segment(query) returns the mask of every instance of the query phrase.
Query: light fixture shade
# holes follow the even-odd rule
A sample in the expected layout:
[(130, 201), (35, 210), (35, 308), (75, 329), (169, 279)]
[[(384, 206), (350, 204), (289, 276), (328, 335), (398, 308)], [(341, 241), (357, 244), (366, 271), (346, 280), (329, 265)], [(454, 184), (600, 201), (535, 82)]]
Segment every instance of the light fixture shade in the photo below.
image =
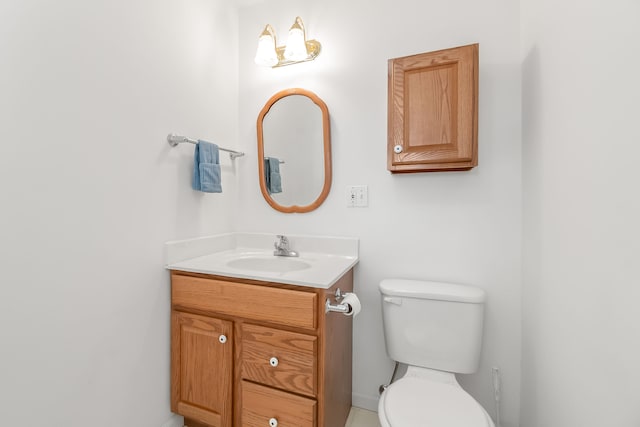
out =
[(270, 25), (267, 25), (259, 38), (255, 59), (254, 58), (255, 63), (259, 65), (272, 67), (278, 63), (278, 56), (276, 50), (276, 44), (274, 32)]
[(308, 54), (304, 29), (301, 18), (297, 17), (290, 30), (284, 54), (284, 56), (287, 60), (294, 61), (299, 61), (307, 59)]

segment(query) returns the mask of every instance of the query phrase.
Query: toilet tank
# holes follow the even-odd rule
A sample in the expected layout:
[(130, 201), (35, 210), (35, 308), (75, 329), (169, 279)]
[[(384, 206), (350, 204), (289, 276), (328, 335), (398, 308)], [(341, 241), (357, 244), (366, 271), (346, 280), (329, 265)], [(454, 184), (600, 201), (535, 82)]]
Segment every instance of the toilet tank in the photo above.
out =
[(478, 368), (481, 349), (485, 292), (481, 289), (470, 286), (436, 282), (399, 279), (386, 279), (381, 282), (379, 288), (382, 295), (382, 307), (384, 331), (387, 353), (393, 359), (402, 363), (455, 373), (474, 373)]

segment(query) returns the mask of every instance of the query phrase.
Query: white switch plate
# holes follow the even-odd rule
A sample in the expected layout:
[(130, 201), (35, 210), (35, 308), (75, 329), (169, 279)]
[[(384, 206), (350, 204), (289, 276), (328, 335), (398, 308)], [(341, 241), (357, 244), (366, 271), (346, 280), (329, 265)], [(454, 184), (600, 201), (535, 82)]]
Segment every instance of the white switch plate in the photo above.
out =
[(346, 187), (347, 207), (368, 207), (368, 189), (367, 185), (351, 185)]

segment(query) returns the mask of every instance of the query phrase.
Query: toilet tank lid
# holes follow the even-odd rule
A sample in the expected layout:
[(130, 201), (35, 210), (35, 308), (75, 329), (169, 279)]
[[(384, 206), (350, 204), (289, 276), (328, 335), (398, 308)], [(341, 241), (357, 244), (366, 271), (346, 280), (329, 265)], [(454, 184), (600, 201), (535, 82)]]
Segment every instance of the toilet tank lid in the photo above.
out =
[(397, 296), (422, 299), (426, 299), (470, 303), (483, 303), (485, 300), (485, 294), (484, 290), (472, 286), (440, 282), (402, 279), (385, 279), (380, 282), (379, 288), (382, 294), (392, 296)]

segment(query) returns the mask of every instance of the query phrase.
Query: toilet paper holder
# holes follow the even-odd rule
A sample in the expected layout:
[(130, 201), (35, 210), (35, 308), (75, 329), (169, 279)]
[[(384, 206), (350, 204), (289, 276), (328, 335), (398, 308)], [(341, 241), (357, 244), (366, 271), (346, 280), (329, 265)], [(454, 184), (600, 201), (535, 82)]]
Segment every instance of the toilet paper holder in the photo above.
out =
[(352, 312), (352, 308), (350, 304), (346, 304), (340, 303), (344, 298), (346, 294), (342, 292), (340, 288), (338, 288), (335, 293), (335, 299), (338, 304), (332, 304), (329, 298), (326, 299), (325, 306), (325, 313), (332, 312), (339, 312), (348, 315)]

